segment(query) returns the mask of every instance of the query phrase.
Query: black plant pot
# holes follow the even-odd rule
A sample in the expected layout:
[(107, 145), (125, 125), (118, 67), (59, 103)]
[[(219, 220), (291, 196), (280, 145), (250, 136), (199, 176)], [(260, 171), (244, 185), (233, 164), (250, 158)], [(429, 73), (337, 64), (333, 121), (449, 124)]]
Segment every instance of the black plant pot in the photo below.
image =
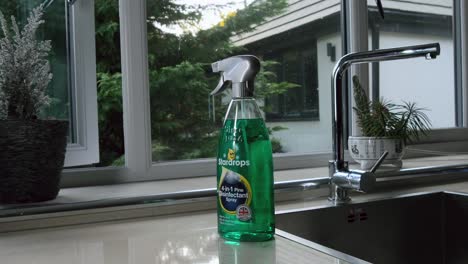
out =
[(0, 120), (0, 203), (14, 203), (37, 202), (44, 201), (56, 198), (59, 191), (61, 172), (64, 162), (67, 141), (68, 121), (54, 120)]

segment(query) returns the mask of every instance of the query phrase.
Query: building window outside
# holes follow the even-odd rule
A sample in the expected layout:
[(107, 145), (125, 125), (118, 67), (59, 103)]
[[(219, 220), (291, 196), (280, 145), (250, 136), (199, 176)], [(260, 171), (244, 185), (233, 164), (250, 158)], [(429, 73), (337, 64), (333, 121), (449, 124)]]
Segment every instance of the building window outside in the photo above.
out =
[(266, 122), (282, 121), (309, 120), (319, 121), (319, 106), (317, 56), (316, 41), (310, 43), (312, 48), (303, 48), (291, 47), (291, 49), (284, 52), (278, 52), (278, 54), (271, 54), (265, 55), (265, 59), (276, 61), (279, 63), (276, 67), (275, 72), (279, 81), (291, 83), (297, 85), (297, 87), (290, 89), (283, 94), (270, 96), (265, 101)]

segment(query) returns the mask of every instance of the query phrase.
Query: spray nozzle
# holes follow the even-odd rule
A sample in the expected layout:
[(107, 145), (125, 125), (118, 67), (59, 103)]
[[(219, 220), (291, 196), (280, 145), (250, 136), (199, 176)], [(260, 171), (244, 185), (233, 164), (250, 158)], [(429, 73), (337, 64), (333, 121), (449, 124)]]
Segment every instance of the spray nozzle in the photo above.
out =
[(218, 61), (212, 64), (212, 68), (213, 72), (220, 72), (221, 74), (220, 80), (216, 88), (211, 93), (211, 95), (216, 95), (222, 92), (232, 83), (232, 97), (249, 97), (253, 96), (254, 86), (254, 79), (260, 68), (260, 62), (258, 58), (252, 55), (238, 55), (240, 56), (235, 56)]

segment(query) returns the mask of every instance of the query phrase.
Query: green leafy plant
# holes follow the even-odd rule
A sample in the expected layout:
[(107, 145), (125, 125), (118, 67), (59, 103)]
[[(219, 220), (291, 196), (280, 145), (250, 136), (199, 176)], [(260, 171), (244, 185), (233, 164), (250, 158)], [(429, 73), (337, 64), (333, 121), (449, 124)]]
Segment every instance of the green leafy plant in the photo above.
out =
[(0, 119), (36, 119), (40, 111), (50, 103), (50, 99), (46, 93), (47, 88), (52, 77), (48, 58), (51, 47), (50, 41), (41, 41), (36, 38), (36, 32), (39, 26), (45, 22), (41, 19), (43, 14), (43, 7), (42, 5), (32, 10), (28, 18), (27, 23), (21, 31), (14, 16), (11, 17), (11, 24), (10, 28), (2, 12), (0, 12), (0, 23), (3, 36), (0, 40)]
[(108, 73), (98, 72), (97, 74), (98, 114), (99, 126), (100, 155), (101, 163), (109, 164), (124, 153), (123, 132), (123, 126), (121, 125), (123, 121), (123, 117), (121, 80), (122, 78), (121, 73), (116, 73), (112, 74)]
[(361, 85), (358, 77), (353, 75), (354, 97), (356, 105), (353, 109), (357, 113), (358, 123), (362, 130), (363, 136), (372, 137), (388, 137), (401, 139), (406, 143), (417, 141), (423, 136), (427, 136), (427, 134), (430, 129), (430, 121), (428, 117), (425, 113), (426, 109), (418, 107), (415, 102), (405, 102), (400, 105), (381, 99), (374, 101), (370, 101)]
[(284, 152), (283, 147), (281, 143), (280, 139), (277, 138), (272, 136), (273, 134), (273, 132), (275, 132), (283, 130), (287, 130), (288, 128), (280, 126), (275, 126), (271, 127), (268, 127), (268, 132), (270, 136), (270, 139), (272, 147), (272, 152), (275, 153), (282, 153)]

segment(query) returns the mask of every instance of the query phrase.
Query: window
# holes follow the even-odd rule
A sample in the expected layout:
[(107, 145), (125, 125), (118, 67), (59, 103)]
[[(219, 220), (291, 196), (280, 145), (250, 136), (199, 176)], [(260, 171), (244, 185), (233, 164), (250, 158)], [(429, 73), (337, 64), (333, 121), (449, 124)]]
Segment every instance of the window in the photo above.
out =
[[(50, 106), (41, 113), (41, 118), (69, 119), (70, 113), (70, 104), (68, 86), (68, 65), (67, 32), (66, 9), (66, 5), (52, 1), (47, 4), (45, 10), (43, 18), (46, 22), (39, 27), (37, 34), (39, 39), (44, 39), (51, 40), (52, 48), (50, 59), (51, 70), (53, 77), (47, 91), (48, 95), (51, 99)], [(0, 9), (10, 24), (9, 17), (14, 16), (20, 26), (25, 25), (28, 17), (32, 9), (36, 7), (41, 2), (37, 1), (8, 1), (7, 3), (3, 3)], [(70, 131), (69, 143), (74, 141), (74, 133)]]
[[(331, 102), (330, 74), (336, 55), (333, 59), (325, 52), (330, 44), (339, 52), (340, 48), (339, 19), (340, 3), (336, 1), (286, 1), (272, 0), (255, 2), (251, 1), (231, 2), (222, 0), (214, 1), (173, 1), (174, 5), (166, 5), (168, 16), (163, 20), (155, 0), (147, 0), (148, 44), (151, 108), (151, 153), (155, 168), (164, 168), (176, 163), (179, 168), (189, 164), (211, 164), (212, 160), (200, 160), (216, 157), (218, 134), (229, 96), (215, 98), (214, 110), (215, 122), (209, 117), (208, 108), (209, 94), (217, 84), (219, 76), (211, 73), (210, 64), (220, 59), (238, 54), (255, 54), (263, 60), (263, 70), (257, 79), (257, 99), (264, 110), (271, 133), (274, 150), (278, 159), (283, 154), (292, 155), (331, 152)], [(202, 175), (214, 175), (214, 166), (203, 165), (202, 171), (182, 171), (180, 177), (187, 173)], [(279, 92), (270, 92), (280, 86)], [(199, 13), (202, 20), (196, 20)]]
[(67, 1), (61, 0), (36, 0), (28, 1), (19, 0), (15, 1), (3, 1), (0, 8), (8, 18), (13, 14), (17, 19), (19, 24), (24, 24), (31, 10), (40, 4), (44, 5), (44, 17), (45, 23), (38, 29), (38, 38), (51, 40), (52, 48), (50, 57), (51, 69), (53, 76), (48, 92), (51, 99), (51, 104), (44, 112), (41, 118), (67, 119), (70, 121), (69, 138), (65, 160), (65, 166), (76, 166), (98, 162), (97, 129), (96, 87), (94, 45), (94, 31), (93, 14), (93, 6), (92, 1), (79, 1), (73, 6), (69, 6)]
[[(330, 76), (337, 59), (342, 55), (340, 4), (339, 0), (315, 1), (284, 1), (272, 0), (251, 2), (168, 0), (163, 1), (147, 0), (123, 1), (119, 3), (122, 53), (122, 87), (125, 137), (125, 168), (102, 170), (103, 177), (101, 183), (214, 175), (213, 157), (216, 153), (217, 135), (228, 96), (215, 98), (215, 115), (217, 123), (212, 122), (213, 112), (209, 113), (210, 92), (216, 84), (218, 76), (211, 73), (210, 64), (218, 59), (237, 54), (249, 53), (257, 55), (265, 62), (277, 61), (264, 66), (270, 84), (281, 85), (285, 89), (276, 94), (267, 94), (258, 99), (265, 112), (267, 124), (272, 130), (271, 136), (278, 150), (275, 156), (275, 169), (323, 166), (329, 158), (331, 150), (331, 97)], [(408, 35), (410, 41), (415, 32), (434, 36), (434, 32), (446, 38), (450, 35), (448, 25), (450, 13), (444, 5), (433, 5), (420, 1), (392, 1), (387, 7), (389, 20), (398, 24), (387, 25), (383, 22), (372, 21), (368, 40), (382, 48), (393, 43), (385, 43), (387, 33)], [(374, 95), (394, 92), (393, 88), (384, 88), (389, 83), (376, 67), (372, 72), (371, 83), (378, 83), (379, 89)], [(422, 12), (427, 6), (446, 12), (435, 17), (434, 11)], [(434, 30), (423, 23), (432, 21), (438, 28)], [(277, 4), (263, 9), (260, 2)], [(369, 3), (371, 10), (369, 17), (374, 18), (373, 4)], [(115, 4), (118, 0), (95, 0)], [(407, 22), (416, 18), (419, 22), (412, 25)], [(382, 37), (376, 41), (375, 29)], [(437, 61), (423, 62), (428, 66)], [(438, 139), (446, 141), (442, 133)], [(411, 34), (405, 34), (405, 30), (410, 30)], [(406, 25), (414, 28), (405, 29)], [(347, 32), (352, 35), (357, 32)]]
[[(457, 131), (461, 124), (458, 120), (461, 112), (457, 105), (463, 93), (459, 93), (463, 88), (455, 82), (455, 73), (460, 64), (455, 63), (454, 44), (455, 44), (453, 18), (454, 10), (452, 1), (441, 1), (437, 5), (424, 1), (405, 2), (401, 1), (396, 5), (389, 5), (385, 10), (385, 20), (381, 19), (376, 9), (371, 7), (369, 18), (370, 48), (375, 49), (438, 42), (441, 47), (441, 54), (434, 60), (417, 59), (387, 62), (373, 65), (371, 69), (371, 94), (374, 99), (382, 97), (395, 103), (400, 104), (406, 101), (414, 102), (420, 107), (425, 108), (433, 129), (429, 138), (423, 139), (423, 144), (415, 144), (408, 147), (406, 157), (429, 156), (442, 157), (466, 152), (466, 145), (460, 142), (466, 141), (466, 136), (460, 136), (461, 131)], [(435, 162), (442, 164), (449, 160), (446, 158), (434, 158)], [(453, 140), (459, 143), (449, 143)]]
[[(330, 153), (332, 148), (331, 127), (331, 94), (330, 77), (337, 57), (341, 56), (340, 2), (336, 1), (297, 1), (289, 5), (284, 15), (273, 18), (267, 23), (259, 27), (257, 31), (237, 37), (234, 42), (245, 47), (251, 52), (267, 60), (278, 61), (275, 71), (278, 82), (285, 82), (296, 85), (283, 93), (268, 96), (265, 101), (265, 109), (267, 125), (273, 130), (272, 139), (279, 153), (275, 156), (308, 155), (309, 160), (315, 160), (311, 154)], [(328, 157), (324, 157), (321, 161), (326, 163)], [(294, 164), (293, 160), (288, 163)]]
[(373, 49), (412, 45), (436, 42), (440, 43), (442, 53), (435, 60), (427, 61), (420, 59), (394, 61), (382, 63), (373, 71), (372, 76), (375, 80), (373, 90), (373, 98), (383, 97), (396, 103), (406, 101), (416, 102), (419, 106), (428, 109), (427, 114), (432, 123), (432, 128), (446, 128), (455, 127), (455, 110), (454, 51), (452, 20), (452, 1), (444, 1), (444, 3), (436, 6), (423, 2), (413, 5), (425, 7), (424, 12), (414, 12), (412, 5), (402, 3), (399, 9), (387, 8), (384, 21), (376, 11), (370, 12), (369, 23)]

